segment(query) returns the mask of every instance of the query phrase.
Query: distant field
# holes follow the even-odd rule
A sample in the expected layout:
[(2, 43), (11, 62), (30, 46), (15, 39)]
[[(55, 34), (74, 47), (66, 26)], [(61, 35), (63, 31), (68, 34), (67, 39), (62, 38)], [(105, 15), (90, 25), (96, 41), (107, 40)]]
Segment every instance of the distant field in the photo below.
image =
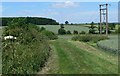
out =
[[(89, 32), (89, 28), (88, 27), (80, 26), (75, 25), (77, 26), (73, 25), (65, 25), (64, 28), (65, 26), (65, 30), (69, 30), (73, 33), (74, 30), (77, 30), (78, 32), (85, 31), (87, 34)], [(44, 27), (48, 30), (53, 32), (57, 34), (58, 33), (58, 29), (61, 27), (58, 25), (37, 25), (40, 27)]]

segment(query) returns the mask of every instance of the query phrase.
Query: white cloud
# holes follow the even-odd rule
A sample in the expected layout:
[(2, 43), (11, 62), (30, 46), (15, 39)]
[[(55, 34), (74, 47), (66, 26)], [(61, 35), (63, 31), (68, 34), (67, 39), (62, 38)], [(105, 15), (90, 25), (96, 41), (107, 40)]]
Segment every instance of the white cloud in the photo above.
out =
[(77, 7), (78, 5), (78, 3), (69, 1), (65, 1), (67, 2), (59, 2), (52, 5), (53, 7), (58, 8), (66, 8)]

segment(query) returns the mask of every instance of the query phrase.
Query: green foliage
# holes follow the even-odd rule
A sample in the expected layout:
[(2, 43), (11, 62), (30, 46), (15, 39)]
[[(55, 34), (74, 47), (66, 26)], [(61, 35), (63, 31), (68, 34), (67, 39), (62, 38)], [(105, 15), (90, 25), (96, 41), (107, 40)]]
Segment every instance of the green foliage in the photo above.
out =
[[(108, 34), (111, 34), (112, 33), (109, 27), (108, 29)], [(106, 34), (106, 28), (104, 31), (104, 34)]]
[(79, 31), (75, 30), (74, 29), (73, 34), (78, 34), (78, 32)]
[(51, 31), (43, 30), (41, 33), (48, 37), (50, 40), (58, 39), (57, 35), (56, 35), (52, 32)]
[(120, 27), (117, 27), (119, 28), (115, 30), (115, 33), (120, 34)]
[(77, 35), (79, 36), (75, 36), (71, 39), (77, 41), (90, 42), (91, 41), (96, 43), (97, 42), (101, 40), (109, 39), (107, 38), (109, 37), (102, 35)]
[(41, 27), (40, 30), (41, 31), (43, 31), (47, 29), (45, 27)]
[(96, 29), (95, 31), (95, 29), (94, 22), (91, 22), (91, 26), (89, 27), (90, 29), (89, 30), (89, 34), (95, 34)]
[(2, 26), (7, 26), (9, 25), (7, 24), (13, 20), (26, 19), (26, 23), (29, 24), (29, 23), (37, 25), (59, 25), (59, 23), (52, 19), (47, 18), (35, 17), (2, 17)]
[(65, 28), (61, 28), (58, 30), (58, 34), (62, 35), (66, 34), (66, 30), (63, 29)]
[(86, 32), (85, 31), (81, 31), (80, 34), (86, 34)]
[(110, 29), (110, 30), (114, 30), (116, 25), (115, 23), (110, 23), (108, 24)]
[(64, 28), (64, 25), (62, 24), (61, 23), (60, 28)]
[(69, 30), (65, 33), (67, 34), (71, 34), (70, 30)]
[(69, 24), (69, 22), (67, 21), (65, 21), (65, 24)]
[[(12, 36), (16, 36), (17, 38), (17, 39), (13, 41), (11, 40), (3, 40), (2, 43), (3, 50), (2, 53), (2, 64), (3, 68), (2, 70), (3, 74), (31, 74), (35, 73), (40, 70), (43, 65), (44, 67), (44, 64), (49, 56), (50, 47), (49, 46), (47, 37), (39, 32), (40, 28), (36, 26), (31, 24), (24, 24), (24, 21), (23, 20), (19, 19), (20, 20), (13, 20), (13, 22), (9, 23), (9, 26), (5, 28), (5, 30), (3, 32), (3, 36), (12, 35)], [(19, 22), (23, 21), (22, 23)]]
[(95, 31), (97, 30), (91, 29), (89, 30), (89, 34), (95, 34)]

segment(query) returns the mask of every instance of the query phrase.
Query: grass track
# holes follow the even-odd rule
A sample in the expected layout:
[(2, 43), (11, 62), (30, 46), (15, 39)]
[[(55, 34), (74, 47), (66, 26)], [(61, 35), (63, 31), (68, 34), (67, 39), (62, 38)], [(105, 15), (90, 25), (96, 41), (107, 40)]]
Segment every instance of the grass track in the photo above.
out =
[[(57, 52), (53, 54), (56, 54), (58, 57), (58, 61), (59, 62), (55, 63), (54, 62), (53, 60), (53, 64), (58, 64), (56, 67), (57, 68), (56, 70), (54, 69), (50, 69), (49, 74), (50, 73), (54, 73), (67, 74), (89, 74), (87, 73), (92, 74), (106, 74), (117, 73), (118, 68), (117, 67), (117, 56), (112, 56), (109, 54), (94, 48), (95, 47), (92, 47), (86, 44), (84, 44), (80, 42), (76, 42), (62, 39), (57, 39), (59, 40), (53, 41), (51, 43), (54, 47), (55, 50), (53, 51)], [(50, 66), (48, 67), (50, 68)], [(52, 71), (54, 70), (54, 72)], [(87, 50), (88, 49), (90, 50)]]

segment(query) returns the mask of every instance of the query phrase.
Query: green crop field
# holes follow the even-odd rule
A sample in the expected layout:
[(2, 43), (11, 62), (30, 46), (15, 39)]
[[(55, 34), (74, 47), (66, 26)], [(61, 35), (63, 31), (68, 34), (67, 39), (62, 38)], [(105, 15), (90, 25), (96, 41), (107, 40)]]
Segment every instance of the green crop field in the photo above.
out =
[[(77, 32), (85, 31), (87, 34), (89, 32), (89, 28), (87, 27), (74, 25), (65, 25), (64, 28), (65, 26), (65, 30), (70, 30), (72, 32), (75, 30), (79, 31)], [(48, 30), (53, 32), (57, 34), (58, 33), (58, 29), (61, 27), (58, 25), (37, 25), (40, 27), (44, 27)]]
[(118, 51), (118, 35), (110, 35), (109, 37), (110, 39), (109, 40), (105, 40), (98, 42), (98, 45), (100, 45), (100, 47), (106, 50), (113, 51)]

